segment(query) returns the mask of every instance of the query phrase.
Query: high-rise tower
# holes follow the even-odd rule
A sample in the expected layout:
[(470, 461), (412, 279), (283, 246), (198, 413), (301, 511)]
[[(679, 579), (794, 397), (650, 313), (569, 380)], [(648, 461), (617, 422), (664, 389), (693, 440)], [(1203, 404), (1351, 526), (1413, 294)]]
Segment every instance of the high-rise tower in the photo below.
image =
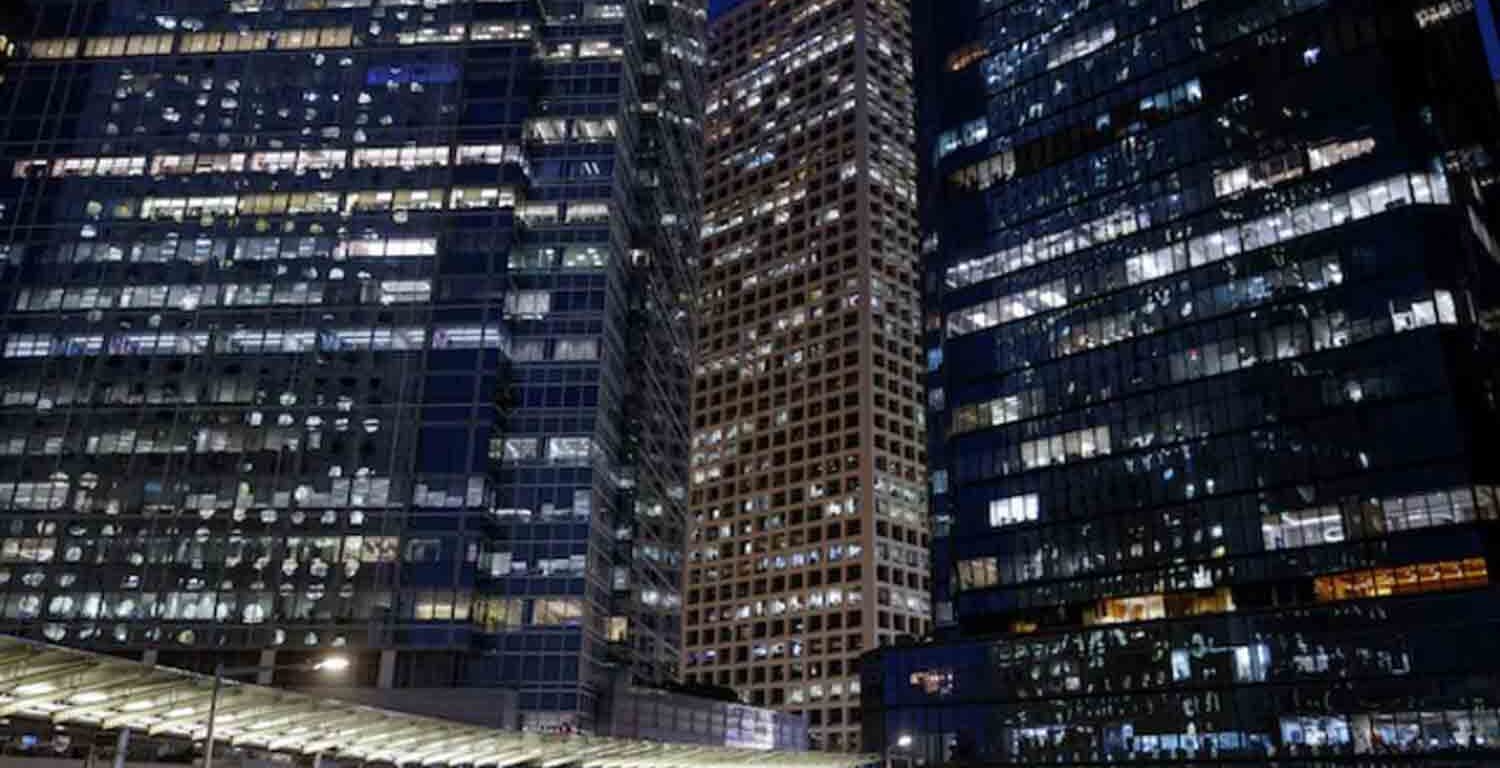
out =
[(598, 699), (611, 676), (657, 681), (676, 678), (686, 486), (690, 308), (698, 229), (703, 8), (692, 2), (592, 0), (33, 0), (14, 32), (21, 45), (0, 86), (0, 537), (0, 631), (184, 666), (285, 662), (337, 650), (356, 659), (352, 682), (392, 689), (456, 686), (514, 688), (527, 726), (592, 729)]
[(1497, 565), (1497, 260), (1494, 162), (1500, 119), (1485, 50), (1495, 42), (1489, 3), (1374, 0), (1146, 0), (1130, 3), (960, 0), (918, 3), (929, 417), (937, 645), (886, 652), (866, 665), (866, 746), (921, 763), (961, 762), (1006, 765), (1376, 763), (1395, 753), (1412, 764), (1493, 763), (1500, 738), (1500, 670), (1489, 640), (1500, 617)]
[(895, 0), (751, 0), (727, 11), (710, 24), (711, 77), (706, 120), (704, 255), (693, 401), (693, 477), (685, 623), (685, 677), (694, 682), (731, 686), (749, 703), (807, 714), (815, 745), (830, 749), (857, 748), (859, 654), (900, 636), (928, 630), (923, 431), (920, 397), (910, 25), (906, 5)]

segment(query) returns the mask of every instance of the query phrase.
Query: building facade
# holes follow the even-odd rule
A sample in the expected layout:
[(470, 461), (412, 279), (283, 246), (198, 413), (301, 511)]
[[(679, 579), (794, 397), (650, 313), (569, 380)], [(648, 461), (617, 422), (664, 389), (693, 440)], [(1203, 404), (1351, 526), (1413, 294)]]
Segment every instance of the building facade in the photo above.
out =
[(611, 687), (607, 714), (603, 719), (608, 725), (604, 735), (616, 738), (680, 744), (692, 744), (783, 753), (806, 752), (809, 745), (807, 718), (770, 709), (744, 705), (726, 688), (720, 696), (702, 695), (707, 692), (696, 688), (682, 690), (682, 686), (649, 687), (621, 685)]
[(1500, 602), (1490, 574), (1496, 553), (1496, 259), (1493, 161), (1500, 124), (1485, 52), (1494, 39), (1488, 3), (1345, 0), (1145, 0), (1133, 3), (965, 0), (918, 4), (920, 111), (936, 643), (881, 652), (865, 664), (866, 747), (924, 764), (977, 761), (1005, 765), (1160, 764), (1490, 764), (1500, 741), (1500, 666), (1491, 650)]
[(732, 687), (746, 703), (806, 715), (814, 748), (857, 749), (859, 686), (856, 661), (860, 654), (902, 635), (927, 631), (927, 527), (923, 510), (924, 440), (920, 398), (912, 96), (909, 10), (895, 0), (751, 0), (727, 10), (710, 23), (710, 92), (706, 118), (704, 254), (693, 399), (692, 487), (683, 672), (688, 682)]
[[(526, 727), (590, 731), (608, 679), (622, 670), (646, 682), (677, 677), (688, 438), (686, 416), (698, 206), (703, 8), (691, 2), (567, 0), (30, 0), (0, 90), (0, 562), (0, 632), (192, 668), (286, 664), (337, 652), (355, 660), (347, 684), (389, 689), (509, 687)], [(261, 682), (299, 683), (296, 675), (262, 673)]]

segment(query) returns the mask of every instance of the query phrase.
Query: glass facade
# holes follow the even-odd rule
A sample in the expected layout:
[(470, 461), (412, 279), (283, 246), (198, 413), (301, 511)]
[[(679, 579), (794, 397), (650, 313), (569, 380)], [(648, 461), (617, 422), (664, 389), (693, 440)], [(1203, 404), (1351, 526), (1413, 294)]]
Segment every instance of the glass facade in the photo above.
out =
[(517, 688), (525, 726), (590, 729), (610, 669), (626, 668), (645, 682), (674, 679), (678, 661), (690, 316), (698, 212), (703, 8), (693, 3), (578, 0), (32, 0), (8, 30), (18, 42), (0, 89), (0, 632), (187, 666), (281, 662), (337, 651), (354, 656), (353, 683), (384, 687), (499, 686)]
[(917, 5), (933, 557), (935, 644), (881, 650), (863, 668), (865, 748), (922, 763), (1062, 764), (1370, 761), (1396, 754), (1421, 765), (1495, 759), (1500, 670), (1490, 650), (1500, 605), (1490, 574), (1496, 541), (1496, 258), (1493, 160), (1500, 119), (1483, 43), (1490, 14), (1473, 3), (1335, 0), (993, 0)]

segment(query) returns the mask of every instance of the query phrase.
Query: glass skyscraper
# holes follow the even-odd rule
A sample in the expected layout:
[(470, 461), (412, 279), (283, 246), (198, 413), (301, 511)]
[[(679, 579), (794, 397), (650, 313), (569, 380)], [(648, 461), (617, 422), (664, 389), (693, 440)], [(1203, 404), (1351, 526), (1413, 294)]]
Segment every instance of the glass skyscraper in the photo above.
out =
[(1500, 123), (1485, 47), (1494, 37), (1488, 3), (1388, 0), (957, 0), (917, 3), (927, 357), (936, 642), (879, 652), (863, 668), (865, 748), (915, 763), (968, 762), (1021, 765), (1266, 763), (1371, 765), (1394, 756), (1433, 766), (1493, 761), (1500, 746), (1500, 660), (1493, 651), (1500, 606), (1489, 565), (1497, 555), (1496, 340), (1495, 152)]
[(341, 651), (356, 660), (350, 683), (394, 690), (454, 686), (515, 688), (527, 727), (590, 730), (608, 679), (672, 680), (678, 660), (692, 286), (698, 228), (703, 7), (691, 2), (582, 0), (31, 0), (15, 11), (6, 30), (19, 42), (0, 91), (0, 632), (183, 666), (288, 663)]

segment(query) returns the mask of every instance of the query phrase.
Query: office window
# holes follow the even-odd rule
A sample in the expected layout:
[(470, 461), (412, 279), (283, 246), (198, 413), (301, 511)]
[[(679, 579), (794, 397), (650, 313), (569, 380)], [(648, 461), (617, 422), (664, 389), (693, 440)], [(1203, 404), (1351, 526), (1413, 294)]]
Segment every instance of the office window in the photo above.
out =
[(538, 457), (538, 438), (505, 438), (503, 446), (503, 461), (514, 462), (534, 460)]
[(476, 601), (474, 608), (475, 621), (487, 632), (494, 632), (520, 628), (524, 622), (524, 600), (520, 598), (495, 598), (491, 597)]
[(1462, 589), (1483, 586), (1489, 583), (1487, 564), (1485, 558), (1470, 558), (1464, 560), (1433, 562), (1401, 567), (1371, 569), (1318, 577), (1315, 581), (1315, 591), (1318, 601), (1324, 602), (1383, 597)]
[(572, 598), (541, 598), (533, 601), (533, 608), (531, 624), (535, 626), (570, 626), (580, 624), (583, 614), (582, 599)]
[(1028, 522), (1034, 522), (1038, 520), (1039, 510), (1039, 496), (1035, 493), (1001, 499), (997, 499), (989, 501), (989, 522), (991, 526), (996, 528)]
[(546, 316), (551, 310), (551, 294), (545, 291), (521, 291), (506, 294), (506, 315), (526, 319), (539, 319)]
[(961, 561), (958, 565), (958, 573), (959, 589), (964, 590), (985, 588), (999, 585), (999, 572), (997, 559), (993, 557), (982, 557)]
[(591, 339), (559, 339), (556, 343), (554, 354), (554, 359), (558, 361), (586, 361), (597, 360), (599, 356), (598, 340)]
[(590, 459), (592, 452), (592, 440), (587, 437), (552, 437), (547, 440), (547, 459), (552, 462), (559, 463), (585, 463)]

